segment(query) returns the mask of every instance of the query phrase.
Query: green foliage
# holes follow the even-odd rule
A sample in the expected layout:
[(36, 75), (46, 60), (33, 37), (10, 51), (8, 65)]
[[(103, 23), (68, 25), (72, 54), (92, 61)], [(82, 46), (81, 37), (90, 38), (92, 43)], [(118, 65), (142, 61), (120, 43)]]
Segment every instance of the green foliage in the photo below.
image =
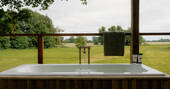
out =
[[(131, 28), (125, 29), (123, 29), (120, 25), (116, 26), (114, 25), (109, 28), (108, 29), (109, 32), (130, 32), (131, 30)], [(130, 45), (130, 36), (125, 36), (125, 45)], [(101, 33), (107, 31), (105, 27), (103, 25), (100, 29), (99, 27), (99, 33)], [(141, 35), (139, 38), (139, 43), (141, 44), (145, 42), (145, 40)], [(103, 38), (102, 36), (98, 38), (100, 44), (103, 45), (103, 41), (104, 43)], [(94, 41), (93, 40), (93, 42), (94, 42)]]
[(70, 42), (70, 43), (74, 43), (75, 41), (75, 40), (74, 36), (73, 36), (69, 38)]
[(74, 43), (76, 39), (74, 38), (76, 37), (72, 36), (69, 38), (64, 40), (64, 43)]
[(17, 9), (18, 10), (25, 6), (30, 6), (34, 8), (37, 7), (39, 7), (44, 10), (48, 8), (54, 1), (55, 0), (0, 0), (0, 7), (2, 8), (6, 6), (8, 6), (10, 10), (11, 9)]
[[(4, 33), (11, 34), (9, 33), (25, 34), (23, 33), (30, 34), (43, 34), (52, 33), (50, 34), (57, 33), (55, 32), (61, 29), (57, 28), (54, 28), (54, 27), (50, 18), (47, 16), (42, 15), (36, 12), (34, 12), (28, 9), (23, 9), (18, 12), (13, 11), (9, 10), (5, 12), (6, 11), (0, 10), (1, 13), (0, 14), (0, 33)], [(19, 48), (23, 49), (24, 48), (37, 47), (38, 45), (37, 41), (37, 37), (10, 37), (10, 48), (15, 48), (19, 49)], [(53, 37), (45, 37), (44, 40), (44, 47), (47, 48), (55, 47), (56, 45), (60, 45), (61, 43), (60, 37), (57, 38)], [(3, 45), (4, 44), (7, 39), (5, 40), (6, 39), (2, 40), (1, 39), (1, 45)], [(1, 46), (1, 48), (9, 48), (9, 46), (4, 47), (4, 46)]]
[(10, 38), (8, 37), (0, 37), (0, 49), (6, 49), (10, 47)]
[(13, 39), (11, 39), (11, 48), (20, 49), (28, 48), (29, 44), (28, 39), (28, 37), (16, 37)]
[(99, 38), (97, 37), (93, 37), (92, 40), (94, 44), (94, 45), (98, 45), (99, 43)]
[(86, 46), (87, 45), (87, 41), (85, 37), (82, 37), (80, 36), (76, 38), (75, 43), (77, 47), (82, 46)]
[(51, 48), (56, 47), (56, 42), (55, 38), (49, 37), (44, 37), (44, 44), (45, 46), (43, 47), (47, 48)]
[[(100, 44), (103, 45), (104, 43), (104, 37), (102, 36), (101, 35), (98, 39)], [(102, 33), (106, 31), (106, 29), (103, 25), (100, 29), (99, 27), (99, 33)]]
[[(53, 5), (54, 0), (0, 0), (0, 8), (6, 7), (7, 5), (8, 9), (14, 9), (19, 10), (24, 7), (27, 6), (35, 8), (39, 8), (43, 10), (49, 9), (48, 8), (52, 3)], [(87, 2), (86, 0), (85, 0), (81, 0), (83, 5), (84, 3), (86, 6)], [(67, 1), (69, 0), (65, 0)]]

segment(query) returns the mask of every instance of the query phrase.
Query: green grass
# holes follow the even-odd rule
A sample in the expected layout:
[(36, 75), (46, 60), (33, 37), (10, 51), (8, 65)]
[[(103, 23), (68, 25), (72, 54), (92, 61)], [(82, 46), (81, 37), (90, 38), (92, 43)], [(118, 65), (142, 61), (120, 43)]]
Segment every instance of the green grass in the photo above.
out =
[[(143, 62), (144, 64), (159, 70), (168, 74), (170, 74), (170, 46), (168, 45), (157, 45), (153, 46), (148, 45), (144, 46), (141, 46), (140, 49), (141, 53), (143, 53)], [(26, 64), (37, 64), (37, 49), (26, 49), (20, 50), (12, 49), (9, 49), (5, 50), (0, 50), (0, 71), (4, 71), (5, 70), (19, 65)], [(53, 48), (49, 49), (45, 49), (44, 52), (44, 64), (77, 64), (78, 62), (78, 49), (76, 48)], [(91, 63), (94, 64), (100, 63), (103, 64), (122, 63), (129, 63), (130, 53), (130, 49), (129, 47), (125, 47), (125, 56), (121, 57), (116, 56), (114, 57), (105, 57), (103, 53), (103, 47), (101, 46), (93, 46), (91, 49)]]

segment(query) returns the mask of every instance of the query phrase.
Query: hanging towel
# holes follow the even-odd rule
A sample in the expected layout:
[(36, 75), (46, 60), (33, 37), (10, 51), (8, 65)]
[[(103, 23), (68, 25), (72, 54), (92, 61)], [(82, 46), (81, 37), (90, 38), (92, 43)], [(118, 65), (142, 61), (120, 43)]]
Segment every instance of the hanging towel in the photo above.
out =
[(124, 44), (125, 36), (124, 32), (104, 32), (104, 55), (107, 56), (124, 56)]

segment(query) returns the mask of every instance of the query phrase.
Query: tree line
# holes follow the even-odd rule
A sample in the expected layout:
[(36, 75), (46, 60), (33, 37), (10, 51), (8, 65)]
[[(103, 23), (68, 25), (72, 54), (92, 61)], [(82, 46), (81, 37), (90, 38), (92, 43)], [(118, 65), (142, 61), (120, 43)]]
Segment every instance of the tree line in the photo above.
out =
[[(120, 25), (116, 26), (114, 25), (109, 28), (107, 30), (106, 27), (103, 26), (98, 29), (99, 34), (100, 33), (107, 32), (130, 32), (131, 28), (125, 29), (123, 29)], [(104, 44), (104, 40), (103, 36), (98, 36), (100, 37), (92, 37), (92, 40), (87, 40), (88, 39), (84, 38), (86, 40), (81, 40), (79, 41), (82, 43), (84, 42), (81, 42), (82, 41), (87, 41), (85, 42), (93, 43), (95, 45), (103, 45)], [(64, 40), (63, 42), (66, 43), (76, 43), (74, 42), (78, 39), (73, 36), (69, 38)], [(125, 45), (129, 46), (130, 44), (130, 36), (125, 36)], [(139, 39), (140, 43), (141, 44), (145, 42), (145, 39), (141, 36), (139, 37), (140, 41)]]
[[(24, 9), (17, 11), (9, 10), (5, 11), (2, 9), (0, 9), (0, 34), (36, 34), (42, 34), (51, 33), (51, 34), (59, 32), (57, 31), (62, 31), (58, 28), (55, 28), (52, 23), (51, 19), (47, 16), (39, 14), (38, 12), (34, 12), (34, 11), (28, 9)], [(37, 39), (37, 37), (20, 37), (14, 36), (12, 37), (0, 37), (0, 48), (3, 49), (11, 48), (20, 49), (36, 47), (38, 46)], [(60, 37), (44, 37), (44, 47), (47, 48), (56, 47), (54, 46), (59, 45), (61, 44), (61, 40)]]
[(158, 39), (160, 40), (156, 40), (146, 41), (149, 42), (170, 42), (170, 39)]
[[(117, 25), (114, 25), (112, 26), (107, 29), (107, 28), (103, 26), (98, 29), (99, 33), (108, 32), (130, 32), (131, 30), (130, 26), (128, 29), (123, 29), (123, 27), (119, 25), (115, 26)], [(98, 44), (103, 45), (104, 43), (104, 42), (103, 38), (104, 40), (103, 36), (99, 36), (101, 37), (94, 37), (92, 38), (94, 45), (100, 45)], [(130, 36), (125, 36), (125, 45), (128, 45), (126, 46), (130, 45)], [(144, 43), (145, 41), (145, 40), (141, 35), (139, 38), (140, 44)]]

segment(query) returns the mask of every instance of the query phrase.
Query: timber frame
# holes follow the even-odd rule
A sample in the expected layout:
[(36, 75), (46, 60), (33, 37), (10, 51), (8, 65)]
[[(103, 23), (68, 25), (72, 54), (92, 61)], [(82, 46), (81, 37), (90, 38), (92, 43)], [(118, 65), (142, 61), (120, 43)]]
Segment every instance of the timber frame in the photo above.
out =
[[(163, 35), (170, 35), (170, 33), (165, 32), (163, 33), (139, 33), (139, 15), (140, 7), (139, 9), (140, 5), (139, 0), (131, 0), (131, 26), (132, 30), (131, 28), (131, 33), (125, 33), (125, 35), (130, 35), (131, 37), (130, 53), (130, 63), (132, 63), (132, 55), (137, 54), (139, 54), (139, 35), (143, 35), (147, 36), (154, 35), (152, 36)], [(61, 33), (59, 34), (0, 34), (0, 38), (2, 36), (34, 36), (38, 37), (38, 64), (43, 64), (43, 52), (44, 44), (43, 44), (44, 42), (43, 37), (46, 36), (103, 36), (103, 34), (101, 33)]]

